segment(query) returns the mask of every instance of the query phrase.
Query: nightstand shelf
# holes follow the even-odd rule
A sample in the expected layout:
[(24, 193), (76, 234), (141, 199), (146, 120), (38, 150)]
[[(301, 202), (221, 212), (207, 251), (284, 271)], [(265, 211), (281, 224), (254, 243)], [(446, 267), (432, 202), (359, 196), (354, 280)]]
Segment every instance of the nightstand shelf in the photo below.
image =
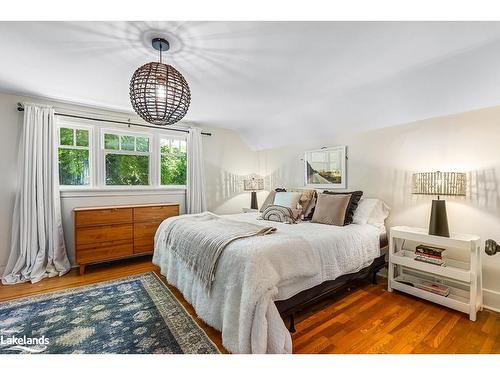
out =
[[(471, 320), (476, 320), (476, 312), (482, 309), (482, 284), (480, 250), (480, 240), (478, 236), (461, 234), (452, 234), (450, 238), (430, 235), (422, 228), (400, 227), (390, 228), (389, 247), (388, 291), (395, 289), (468, 314)], [(445, 267), (415, 260), (415, 246), (422, 244), (445, 248), (449, 254), (445, 259)], [(409, 284), (417, 284), (423, 281), (429, 281), (447, 286), (451, 292), (446, 297), (416, 287)]]
[(392, 255), (392, 264), (399, 265), (429, 273), (439, 273), (441, 276), (469, 283), (471, 278), (471, 273), (469, 269), (469, 265), (467, 263), (451, 259), (446, 259), (446, 266), (441, 266), (423, 262), (421, 261), (415, 260), (415, 255), (413, 251), (407, 250), (401, 250)]
[(446, 297), (421, 289), (408, 285), (402, 282), (417, 282), (423, 279), (417, 277), (413, 277), (409, 275), (401, 275), (396, 277), (391, 284), (392, 288), (427, 300), (439, 304), (465, 313), (469, 313), (470, 309), (468, 294), (468, 291), (457, 288), (450, 288), (450, 294)]

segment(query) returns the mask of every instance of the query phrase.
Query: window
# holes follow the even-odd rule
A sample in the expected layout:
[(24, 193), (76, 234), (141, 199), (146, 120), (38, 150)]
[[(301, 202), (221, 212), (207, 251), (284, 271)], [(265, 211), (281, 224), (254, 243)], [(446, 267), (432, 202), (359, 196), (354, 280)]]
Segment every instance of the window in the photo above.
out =
[(186, 140), (184, 139), (173, 138), (167, 139), (162, 138), (160, 141), (160, 175), (161, 185), (186, 185), (187, 158), (186, 151)]
[(169, 186), (180, 188), (186, 186), (187, 172), (187, 145), (186, 138), (168, 131), (160, 130), (144, 130), (140, 129), (132, 131), (106, 127), (99, 123), (88, 123), (83, 121), (58, 119), (58, 149), (60, 184), (63, 190), (78, 188), (96, 189), (111, 188), (117, 189), (134, 188), (140, 189), (145, 187), (162, 188)]
[(80, 185), (90, 185), (90, 130), (82, 128), (60, 127), (58, 141), (59, 175), (59, 179), (60, 185), (69, 185), (73, 186)]
[(111, 185), (115, 186), (122, 185), (150, 185), (150, 139), (148, 135), (136, 135), (104, 131), (103, 136), (104, 162), (105, 185)]

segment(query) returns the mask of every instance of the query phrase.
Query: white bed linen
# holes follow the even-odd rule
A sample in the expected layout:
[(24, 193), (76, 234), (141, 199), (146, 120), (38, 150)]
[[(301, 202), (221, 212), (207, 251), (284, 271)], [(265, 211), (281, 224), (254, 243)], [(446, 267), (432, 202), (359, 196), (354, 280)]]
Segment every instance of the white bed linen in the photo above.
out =
[[(164, 229), (174, 218), (169, 218), (160, 225), (155, 237), (155, 250), (152, 262), (160, 267), (162, 273), (172, 285), (176, 286), (195, 309), (199, 317), (209, 325), (222, 332), (223, 345), (232, 353), (291, 353), (292, 348), (291, 337), (273, 301), (289, 298), (301, 291), (348, 273), (355, 272), (368, 265), (380, 254), (378, 229), (370, 224), (341, 227), (305, 222), (292, 225), (272, 222), (278, 231), (270, 235), (249, 238), (235, 241), (225, 249), (220, 259), (210, 296), (206, 292), (190, 270), (165, 249)], [(256, 220), (260, 213), (252, 213), (225, 215), (225, 218), (269, 226), (269, 221)]]

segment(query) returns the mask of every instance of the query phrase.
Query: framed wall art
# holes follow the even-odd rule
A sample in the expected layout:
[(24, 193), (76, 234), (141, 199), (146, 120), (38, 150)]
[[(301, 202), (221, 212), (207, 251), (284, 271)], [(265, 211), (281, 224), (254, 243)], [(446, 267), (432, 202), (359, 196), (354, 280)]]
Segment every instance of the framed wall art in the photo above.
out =
[(306, 151), (304, 158), (304, 164), (305, 184), (307, 187), (332, 189), (333, 188), (343, 189), (347, 187), (346, 156), (346, 146), (338, 146), (334, 147), (327, 147), (316, 150)]

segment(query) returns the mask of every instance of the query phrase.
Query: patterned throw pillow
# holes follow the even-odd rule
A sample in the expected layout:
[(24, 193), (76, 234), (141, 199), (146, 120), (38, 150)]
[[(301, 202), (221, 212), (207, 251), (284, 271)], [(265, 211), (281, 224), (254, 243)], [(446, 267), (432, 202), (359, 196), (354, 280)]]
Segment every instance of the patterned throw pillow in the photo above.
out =
[(259, 219), (261, 220), (265, 220), (285, 223), (292, 224), (297, 222), (297, 214), (300, 214), (300, 210), (292, 210), (291, 208), (282, 206), (274, 205), (269, 205), (264, 211)]
[(268, 206), (273, 205), (276, 193), (279, 192), (286, 192), (286, 189), (282, 188), (276, 188), (275, 190), (270, 192), (262, 205), (259, 211), (261, 212), (265, 212), (264, 211)]
[(271, 191), (263, 203), (259, 211), (263, 213), (265, 209), (271, 205), (273, 205), (274, 200), (276, 193), (275, 191)]

